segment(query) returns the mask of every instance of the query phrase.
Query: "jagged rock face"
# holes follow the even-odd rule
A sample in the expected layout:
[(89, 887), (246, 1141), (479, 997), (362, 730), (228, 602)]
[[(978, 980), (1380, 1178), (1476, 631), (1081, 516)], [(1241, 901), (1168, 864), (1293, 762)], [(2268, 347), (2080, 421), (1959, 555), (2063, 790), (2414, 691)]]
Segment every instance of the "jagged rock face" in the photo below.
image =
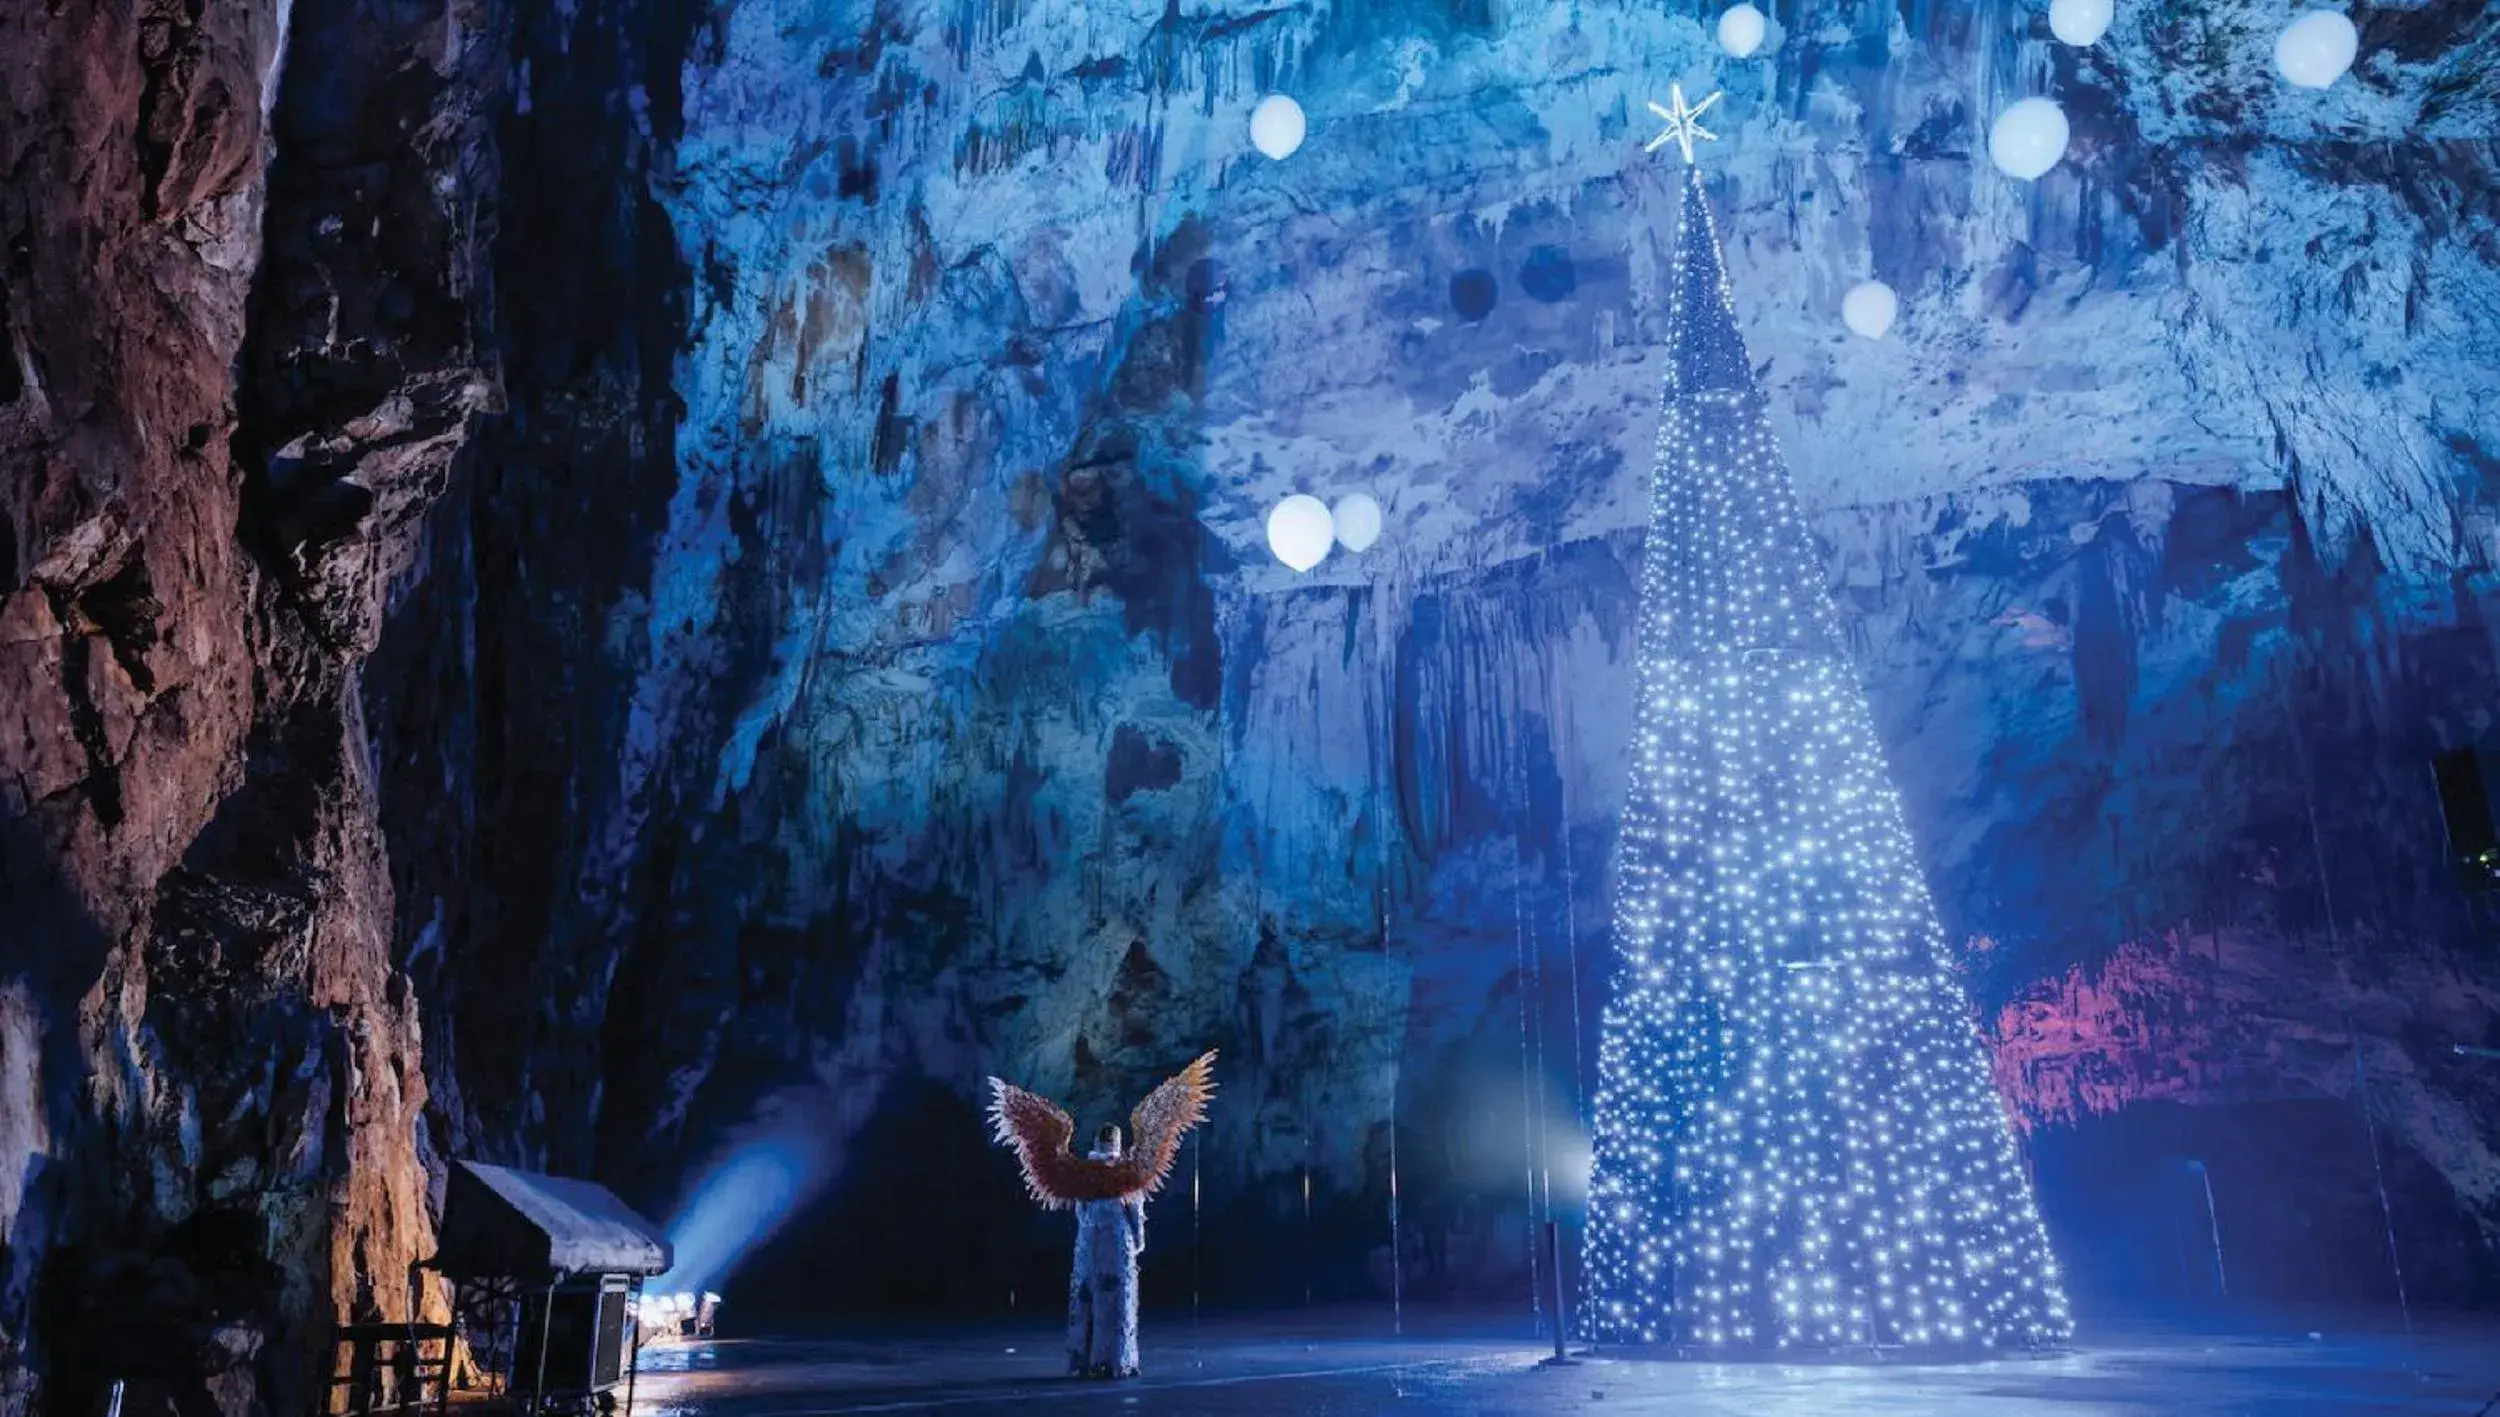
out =
[[(418, 1001), (395, 964), (389, 887), (357, 672), (379, 633), (387, 587), (416, 550), (415, 518), (447, 481), (464, 428), (492, 394), (458, 312), (469, 243), (463, 75), (427, 65), (477, 17), (408, 18), (359, 4), (258, 4), (16, 7), (0, 22), (0, 626), (0, 844), (7, 920), (0, 959), (0, 1412), (100, 1410), (104, 1384), (122, 1379), (141, 1410), (206, 1401), (233, 1412), (305, 1405), (331, 1316), (405, 1304), (407, 1265), (429, 1252)], [(284, 43), (321, 76), (274, 92)]]
[[(797, 1128), (810, 1205), (742, 1281), (758, 1297), (827, 1299), (811, 1257), (844, 1242), (878, 1296), (985, 1306), (1051, 1282), (1049, 1248), (970, 1109), (992, 1069), (1106, 1115), (1204, 1045), (1226, 1050), (1223, 1102), (1193, 1166), (1203, 1285), (1218, 1296), (1510, 1286), (1545, 1161), (1565, 1180), (1605, 969), (1606, 865), (1619, 796), (1669, 208), (1640, 105), (1671, 82), (1729, 90), (1710, 164), (1742, 314), (1935, 880), (2061, 1223), (2088, 1249), (2100, 1218), (2062, 1205), (2096, 1145), (2157, 1159), (2156, 1107), (2241, 1117), (2290, 1093), (2386, 1149), (2398, 1229), (2485, 1246), (2496, 1198), (2487, 1075), (2444, 1049), (2488, 1027), (2494, 972), (2443, 869), (2423, 758), (2490, 729), (2495, 214), (2490, 14), (2464, 0), (2370, 10), (2356, 76), (2318, 95), (2270, 77), (2271, 6), (2129, 7), (2095, 50), (2057, 47), (2032, 7), (1781, 3), (1766, 57), (1726, 62), (1684, 7), (819, 3), (402, 8), (306, 0), (0, 21), (0, 793), (20, 934), (0, 961), (0, 1332), (47, 1347), (54, 1382), (92, 1381), (77, 1292), (171, 1323), (235, 1409), (306, 1373), (304, 1316), (401, 1305), (432, 1155), (457, 1152), (602, 1175), (663, 1209), (725, 1139)], [(1265, 554), (1259, 522), (1285, 492), (1365, 490), (1389, 511), (1381, 545), (1296, 579)], [(2075, 121), (2068, 161), (2028, 188), (1986, 166), (1984, 124), (2012, 96), (2047, 90)], [(1296, 93), (1314, 126), (1285, 164), (1246, 148), (1247, 108), (1267, 88)], [(1879, 345), (1840, 332), (1839, 294), (1870, 273), (1901, 291), (1901, 324)], [(885, 1256), (862, 1222), (902, 1205), (962, 1249)], [(2267, 1176), (2214, 1157), (2218, 1203), (2266, 1215)], [(1148, 1288), (1177, 1295), (1193, 1251), (1157, 1243)], [(1386, 1250), (1393, 1156), (1405, 1252)]]
[[(1228, 1048), (1230, 1090), (1206, 1149), (1211, 1272), (1236, 1293), (1357, 1286), (1384, 1229), (1392, 1115), (1423, 1286), (1512, 1272), (1543, 1126), (1577, 1107), (1572, 1048), (1602, 990), (1607, 844), (1623, 779), (1632, 583), (1654, 405), (1667, 187), (1635, 121), (1668, 80), (1729, 89), (1714, 175), (1739, 299), (1948, 915), (2008, 1044), (2008, 1081), (2045, 1124), (2152, 1095), (2227, 1107), (2282, 1087), (2348, 1098), (2357, 1028), (2377, 1127), (2437, 1167), (2419, 1206), (2483, 1211), (2491, 1158), (2469, 1115), (2485, 1084), (2437, 1053), (2489, 992), (2439, 853), (2423, 758), (2479, 734), (2489, 686), (2486, 341), (2495, 193), (2482, 126), (2492, 95), (2467, 55), (2492, 22), (2468, 5), (2369, 16), (2362, 72), (2322, 96), (2277, 84), (2260, 6), (2133, 11), (2089, 54), (2053, 45), (2037, 12), (1989, 6), (1786, 5), (1767, 60), (1719, 60), (1698, 16), (1629, 7), (1363, 6), (1322, 11), (1031, 4), (716, 7), (651, 113), (667, 152), (653, 183), (685, 280), (674, 462), (623, 471), (634, 570), (604, 599), (540, 579), (478, 609), (477, 634), (594, 647), (520, 741), (563, 743), (564, 817), (528, 897), (559, 957), (541, 1027), (571, 1041), (479, 1108), (480, 1136), (547, 1135), (559, 1155), (641, 1171), (655, 1200), (761, 1097), (812, 1082), (841, 1100), (830, 1188), (752, 1282), (808, 1288), (801, 1256), (907, 1193), (1010, 1255), (923, 1297), (985, 1302), (1042, 1274), (963, 1105), (979, 1072), (1000, 1067), (1102, 1114), (1203, 1043)], [(2344, 1063), (2269, 1061), (2251, 1024), (2184, 1091), (2067, 1089), (2048, 1058), (2127, 1071), (2123, 1050), (2024, 1031), (2124, 945), (2202, 929), (2243, 934), (2211, 1004), (2265, 997)], [(1266, 556), (1259, 523), (1279, 496), (1363, 489), (1389, 509), (1382, 545), (1298, 579)], [(2029, 188), (1985, 164), (1985, 122), (2016, 95), (2062, 97), (2077, 129), (2068, 162)], [(1247, 108), (1269, 87), (1298, 94), (1314, 124), (1301, 154), (1272, 164), (1244, 145)], [(1903, 293), (1902, 324), (1880, 345), (1841, 332), (1839, 295), (1871, 273)], [(446, 931), (445, 997), (476, 992), (526, 941)], [(2331, 954), (2350, 988), (2278, 989)], [(2401, 968), (2366, 947), (2410, 939)]]

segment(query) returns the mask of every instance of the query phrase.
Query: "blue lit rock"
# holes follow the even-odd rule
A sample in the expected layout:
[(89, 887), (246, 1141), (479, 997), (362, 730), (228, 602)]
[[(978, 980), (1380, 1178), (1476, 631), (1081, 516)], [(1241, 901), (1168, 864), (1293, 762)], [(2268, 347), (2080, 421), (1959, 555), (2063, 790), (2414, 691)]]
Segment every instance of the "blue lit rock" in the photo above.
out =
[[(644, 1155), (655, 1199), (772, 1090), (820, 1078), (865, 1136), (923, 1074), (960, 1095), (993, 1067), (1102, 1110), (1202, 1043), (1226, 1045), (1233, 1073), (1207, 1156), (1209, 1197), (1255, 1209), (1311, 1165), (1347, 1236), (1376, 1245), (1394, 1085), (1412, 1221), (1500, 1237), (1443, 1272), (1498, 1273), (1522, 1169), (1516, 977), (1531, 939), (1542, 962), (1553, 1109), (1568, 1116), (1569, 952), (1596, 1014), (1611, 813), (1623, 784), (1629, 598), (1655, 398), (1668, 173), (1634, 157), (1654, 92), (1729, 85), (1713, 168), (1747, 324), (1952, 927), (1999, 941), (1982, 992), (1993, 1000), (2163, 923), (2287, 894), (2215, 885), (2215, 859), (2291, 849), (2306, 826), (2260, 784), (2280, 744), (2289, 646), (2332, 634), (2406, 645), (2456, 614), (2448, 576), (2473, 565), (2492, 406), (2470, 387), (2490, 352), (2470, 315), (2491, 281), (2470, 217), (2491, 201), (2484, 167), (2388, 142), (2485, 112), (2457, 35), (2393, 45), (2394, 93), (2346, 86), (2294, 111), (2265, 76), (2193, 61), (2187, 30), (2129, 18), (2083, 63), (2031, 30), (1905, 32), (1882, 6), (1801, 15), (1776, 61), (1722, 72), (1698, 19), (1604, 8), (1315, 13), (1045, 4), (961, 10), (736, 5), (696, 31), (665, 101), (621, 110), (653, 135), (650, 183), (681, 269), (633, 256), (651, 288), (684, 290), (672, 448), (636, 441), (574, 491), (527, 495), (608, 529), (504, 586), (446, 587), (488, 643), (567, 655), (549, 700), (480, 725), (566, 782), (563, 832), (518, 864), (447, 868), (405, 851), (403, 918), (469, 921), (422, 980), (444, 1001), (455, 1134), (572, 1161)], [(1396, 534), (1297, 583), (1262, 546), (1264, 509), (1336, 479), (1379, 494)], [(2074, 119), (2069, 160), (2026, 195), (1984, 170), (1975, 116), (2045, 88)], [(2415, 683), (2332, 660), (2296, 689), (2426, 726), (2489, 683), (2486, 661)], [(639, 49), (556, 23), (531, 87), (540, 124), (608, 123), (595, 56)], [(495, 1044), (492, 952), (526, 951), (568, 1046), (519, 1055)], [(1829, 313), (1870, 268), (1913, 308), (1891, 340), (1847, 341)], [(1246, 147), (1248, 106), (1278, 86), (1304, 101), (1314, 136), (1284, 165)], [(619, 428), (580, 379), (534, 376), (538, 426)], [(2396, 812), (2419, 758), (2389, 746), (2369, 771)], [(2354, 140), (2239, 149), (2244, 131)], [(2261, 70), (2265, 37), (2212, 17)], [(2316, 910), (2293, 900), (2277, 934), (2314, 931)], [(471, 515), (523, 515), (517, 483)]]
[[(47, 44), (0, 46), (10, 108), (0, 210), (32, 213), (36, 279), (0, 261), (0, 795), (32, 823), (23, 854), (105, 927), (60, 979), (0, 979), (0, 1032), (61, 1050), (39, 1078), (12, 1049), (0, 1074), (0, 1132), (45, 1150), (46, 1169), (0, 1169), (11, 1247), (0, 1307), (24, 1304), (70, 1188), (143, 1175), (132, 1237), (259, 1194), (266, 1137), (317, 1178), (333, 1098), (370, 1163), (345, 1226), (301, 1199), (276, 1213), (289, 1312), (397, 1282), (425, 1158), (450, 1153), (603, 1174), (659, 1209), (765, 1098), (835, 1142), (784, 1279), (900, 1193), (1006, 1246), (895, 1267), (990, 1305), (1052, 1260), (969, 1109), (987, 1069), (1106, 1110), (1209, 1042), (1235, 1060), (1204, 1159), (1213, 1283), (1298, 1292), (1301, 1167), (1329, 1256), (1380, 1245), (1392, 1098), (1417, 1282), (1512, 1282), (1523, 1228), (1517, 975), (1533, 936), (1552, 1038), (1569, 1033), (1568, 942), (1594, 1019), (1642, 487), (1654, 422), (1667, 173), (1638, 157), (1649, 96), (1728, 86), (1711, 166), (1747, 326), (1946, 914), (1991, 1005), (2087, 992), (2120, 945), (2226, 919), (2212, 999), (2288, 999), (2283, 1025), (2222, 1035), (2232, 1058), (2283, 1044), (2289, 1065), (2195, 1067), (2167, 1094), (2219, 1110), (2283, 1074), (2327, 1098), (2352, 1074), (2312, 1056), (2358, 1017), (2387, 1135), (2491, 1221), (2490, 1083), (2440, 1051), (2486, 981), (2442, 869), (2421, 758), (2488, 729), (2494, 420), (2491, 14), (2456, 5), (2373, 11), (2357, 71), (2319, 93), (2274, 78), (2271, 5), (2131, 6), (2089, 52), (2057, 45), (2038, 12), (1820, 2), (1785, 11), (1776, 55), (1722, 68), (1701, 16), (1605, 5), (719, 4), (382, 11), (356, 0), (296, 0), (279, 105), (313, 181), (263, 173), (254, 124), (282, 7), (212, 7), (214, 49), (144, 149), (123, 150), (151, 81), (133, 39), (93, 96), (55, 92)], [(172, 911), (283, 897), (250, 926), (241, 993), (135, 989), (169, 875), (210, 866)], [(1260, 546), (1260, 515), (1288, 492), (1354, 485), (1379, 495), (1393, 533), (1297, 582)], [(2065, 162), (2023, 191), (1985, 170), (1983, 117), (2029, 92), (2057, 95), (2075, 129)], [(326, 1041), (305, 1076), (266, 1086), (149, 1052), (157, 1026), (194, 1026), (211, 1058), (310, 1057), (292, 1019)], [(235, 783), (291, 814), (238, 857), (189, 856)], [(2139, 1097), (2137, 1054), (2022, 1034), (2017, 1053), (2118, 1075), (2090, 1097)], [(1291, 90), (1312, 133), (1285, 164), (1246, 148), (1249, 104)], [(1849, 340), (1830, 313), (1870, 273), (1906, 307), (1885, 342)], [(133, 559), (162, 605), (153, 691), (127, 678)], [(119, 1151), (59, 1122), (85, 1071), (116, 1081)], [(340, 751), (269, 753), (279, 713), (317, 689)], [(2335, 947), (2355, 987), (2289, 990)], [(320, 1000), (289, 921), (322, 921)], [(85, 281), (77, 251), (152, 252)], [(86, 805), (108, 785), (135, 808), (109, 826)]]
[[(2308, 819), (2275, 774), (2296, 719), (2317, 762), (2358, 763), (2368, 813), (2328, 823), (2369, 860), (2432, 871), (2418, 763), (2492, 681), (2479, 615), (2495, 402), (2487, 397), (2490, 167), (2469, 148), (2413, 146), (2490, 112), (2463, 33), (2414, 33), (2387, 47), (2389, 84), (2291, 105), (2267, 73), (2256, 7), (2124, 19), (2087, 58), (2054, 45), (2042, 24), (1905, 31), (1891, 7), (1820, 6), (1767, 65), (1721, 69), (1699, 20), (1603, 7), (1313, 12), (1030, 4), (965, 11), (740, 6), (707, 25), (684, 65), (683, 127), (658, 191), (690, 280), (676, 469), (648, 575), (597, 613), (623, 713), (615, 779), (590, 794), (568, 933), (649, 939), (614, 968), (669, 1046), (617, 1060), (599, 1126), (617, 1144), (678, 1137), (693, 1155), (746, 1107), (770, 1054), (862, 1087), (924, 1072), (959, 1089), (993, 1066), (1104, 1106), (1204, 1042), (1235, 1060), (1209, 1154), (1211, 1193), (1238, 1199), (1313, 1164), (1355, 1228), (1375, 1228), (1392, 1083), (1410, 1140), (1481, 1213), (1516, 1204), (1520, 954), (1563, 959), (1564, 865), (1585, 984), (1599, 987), (1610, 815), (1623, 786), (1629, 591), (1655, 401), (1669, 171), (1635, 157), (1653, 93), (1728, 86), (1712, 168), (1745, 320), (1952, 929), (1996, 940), (1980, 991), (1992, 1000), (2167, 923), (2264, 910), (2271, 939), (2325, 928), (2312, 893), (2230, 873), (2305, 846)], [(1264, 509), (1338, 476), (1378, 492), (1398, 534), (1299, 583), (1261, 545)], [(2076, 132), (2066, 163), (2029, 190), (1987, 171), (1980, 117), (2037, 90), (2058, 95)], [(1314, 138), (1286, 165), (1259, 160), (1242, 138), (1248, 105), (1280, 85), (1304, 101)], [(1870, 268), (1910, 309), (1894, 339), (1848, 341), (1829, 314)], [(2362, 892), (2344, 910), (2457, 930), (2452, 901)], [(1103, 790), (1137, 738), (1178, 760), (1172, 786)], [(1556, 1060), (1569, 1000), (1544, 980)]]

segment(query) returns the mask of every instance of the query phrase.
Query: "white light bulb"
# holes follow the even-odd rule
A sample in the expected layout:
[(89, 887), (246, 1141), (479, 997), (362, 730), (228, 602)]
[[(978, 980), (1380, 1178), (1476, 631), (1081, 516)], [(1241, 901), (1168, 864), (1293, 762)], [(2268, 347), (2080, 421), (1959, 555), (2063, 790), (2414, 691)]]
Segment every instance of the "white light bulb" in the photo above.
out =
[(1368, 550), (1377, 540), (1383, 528), (1383, 511), (1377, 500), (1370, 493), (1357, 491), (1340, 498), (1331, 509), (1337, 543), (1349, 551), (1358, 553)]
[(2022, 180), (2036, 180), (2054, 167), (2063, 156), (2069, 137), (2069, 124), (2061, 109), (2050, 99), (2035, 97), (2018, 101), (2001, 113), (1990, 130), (1989, 149), (1994, 165), (2009, 175)]
[(1269, 159), (1281, 160), (1291, 156), (1303, 143), (1308, 129), (1305, 114), (1296, 100), (1285, 94), (1271, 94), (1261, 99), (1253, 110), (1250, 121), (1250, 132), (1253, 145)]
[(1337, 535), (1328, 505), (1305, 493), (1284, 498), (1270, 513), (1265, 526), (1270, 547), (1277, 558), (1297, 573), (1306, 573), (1325, 559)]
[(1763, 44), (1767, 31), (1767, 21), (1763, 12), (1751, 3), (1738, 3), (1722, 13), (1717, 26), (1717, 39), (1724, 50), (1733, 57), (1741, 59), (1751, 57)]
[(1842, 303), (1842, 318), (1853, 333), (1870, 340), (1881, 340), (1894, 322), (1898, 307), (1897, 297), (1891, 287), (1880, 281), (1867, 279), (1847, 291)]
[(2323, 89), (2330, 86), (2351, 67), (2358, 53), (2358, 32), (2350, 19), (2340, 12), (2320, 9), (2302, 13), (2279, 35), (2274, 52), (2276, 67), (2288, 81), (2298, 86)]
[(2106, 33), (2113, 19), (2113, 0), (2052, 0), (2049, 11), (2050, 27), (2056, 38), (2068, 45), (2082, 47), (2094, 44)]

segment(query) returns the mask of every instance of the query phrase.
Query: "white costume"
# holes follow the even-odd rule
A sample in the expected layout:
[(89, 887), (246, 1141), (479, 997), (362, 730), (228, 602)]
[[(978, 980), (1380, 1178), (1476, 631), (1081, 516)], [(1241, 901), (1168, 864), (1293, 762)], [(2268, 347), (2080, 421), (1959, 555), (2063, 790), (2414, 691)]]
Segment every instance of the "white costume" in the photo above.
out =
[[(1143, 1246), (1144, 1200), (1142, 1193), (1121, 1198), (1082, 1201), (1076, 1207), (1078, 1220), (1070, 1287), (1068, 1345), (1070, 1374), (1084, 1376), (1131, 1377), (1139, 1372), (1138, 1321), (1138, 1265)], [(1096, 1149), (1088, 1159), (1116, 1160), (1118, 1152)]]
[(1169, 1177), (1184, 1135), (1203, 1120), (1214, 1089), (1211, 1051), (1157, 1088), (1131, 1114), (1133, 1146), (1124, 1153), (1119, 1149), (1117, 1128), (1105, 1128), (1104, 1145), (1080, 1158), (1068, 1149), (1076, 1126), (1067, 1113), (1047, 1100), (993, 1077), (990, 1117), (995, 1138), (1014, 1149), (1030, 1193), (1047, 1208), (1075, 1208), (1078, 1222), (1070, 1287), (1069, 1368), (1073, 1375), (1128, 1378), (1138, 1374), (1138, 1261), (1143, 1247), (1144, 1201)]

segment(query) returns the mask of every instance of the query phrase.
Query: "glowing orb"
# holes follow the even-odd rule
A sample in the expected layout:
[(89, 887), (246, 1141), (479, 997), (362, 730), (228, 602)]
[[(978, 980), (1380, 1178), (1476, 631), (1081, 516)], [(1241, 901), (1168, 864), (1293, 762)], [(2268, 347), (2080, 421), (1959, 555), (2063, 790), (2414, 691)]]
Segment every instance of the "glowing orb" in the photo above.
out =
[(2342, 13), (2320, 9), (2301, 14), (2279, 35), (2275, 48), (2275, 62), (2282, 75), (2293, 84), (2309, 88), (2328, 88), (2351, 67), (2357, 55), (2358, 37), (2354, 24)]
[(1340, 498), (1334, 506), (1332, 516), (1337, 543), (1352, 552), (1363, 552), (1376, 542), (1382, 530), (1384, 513), (1373, 495), (1363, 492), (1354, 492)]
[(1280, 160), (1289, 157), (1302, 145), (1308, 129), (1305, 114), (1296, 100), (1284, 94), (1271, 94), (1262, 99), (1253, 110), (1250, 122), (1251, 139), (1254, 146), (1270, 159)]
[(2009, 175), (2022, 180), (2037, 180), (2061, 160), (2070, 134), (2067, 120), (2059, 106), (2047, 98), (2033, 97), (2016, 102), (1999, 115), (1990, 131), (1989, 152), (1996, 166)]
[(1723, 12), (1717, 27), (1717, 38), (1724, 50), (1733, 57), (1742, 59), (1753, 55), (1764, 42), (1767, 26), (1763, 12), (1750, 3), (1740, 3)]
[(1307, 493), (1284, 498), (1269, 514), (1266, 527), (1269, 546), (1278, 559), (1298, 573), (1308, 572), (1327, 557), (1337, 535), (1332, 516), (1326, 504)]
[(2084, 47), (2095, 43), (2110, 27), (2113, 16), (2113, 0), (2052, 0), (2049, 11), (2050, 27), (2056, 38), (2071, 46)]
[(1898, 304), (1895, 292), (1885, 283), (1874, 279), (1859, 283), (1847, 292), (1842, 303), (1843, 321), (1853, 333), (1870, 340), (1882, 339), (1897, 316)]

